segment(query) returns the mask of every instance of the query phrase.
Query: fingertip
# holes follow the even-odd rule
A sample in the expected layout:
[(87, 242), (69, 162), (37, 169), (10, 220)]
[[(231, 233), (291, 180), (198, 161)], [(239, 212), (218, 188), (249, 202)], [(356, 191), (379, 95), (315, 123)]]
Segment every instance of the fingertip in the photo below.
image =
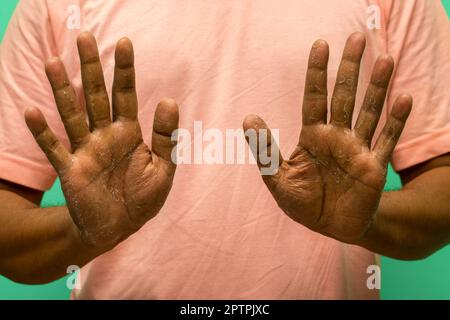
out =
[(117, 41), (117, 45), (116, 46), (132, 47), (132, 43), (130, 39), (127, 37), (123, 37)]
[(253, 114), (248, 114), (250, 115), (246, 115), (244, 119), (242, 124), (244, 129), (248, 129), (253, 127), (253, 123), (259, 118), (258, 116)]
[(27, 107), (24, 113), (25, 117), (29, 119), (36, 119), (41, 115), (41, 111), (38, 108), (34, 107)]
[(157, 106), (155, 113), (154, 127), (157, 131), (166, 133), (167, 134), (171, 134), (173, 130), (178, 129), (179, 115), (179, 110), (178, 106), (174, 100), (170, 98), (163, 98)]
[(45, 63), (46, 70), (51, 68), (57, 65), (62, 62), (58, 56), (54, 56), (47, 59), (47, 61)]
[(394, 106), (392, 110), (392, 116), (400, 120), (405, 121), (408, 117), (412, 109), (413, 101), (413, 99), (411, 95), (407, 94), (401, 94), (396, 100), (394, 104)]
[(45, 64), (45, 69), (47, 76), (50, 75), (56, 74), (60, 71), (62, 64), (62, 62), (59, 57), (55, 56), (48, 59)]
[(385, 57), (385, 59), (389, 61), (390, 63), (394, 64), (394, 59), (392, 55), (388, 54), (386, 54)]
[(383, 54), (379, 56), (377, 60), (378, 60), (379, 63), (383, 63), (388, 64), (393, 66), (394, 64), (394, 60), (392, 56), (388, 54)]
[(82, 63), (86, 63), (88, 62), (97, 60), (99, 55), (96, 40), (94, 36), (91, 32), (84, 31), (79, 34), (77, 40), (77, 45), (80, 56), (80, 59)]
[(46, 122), (44, 117), (42, 113), (38, 108), (34, 107), (29, 107), (25, 110), (24, 115), (25, 121), (30, 130), (34, 133), (38, 133), (44, 130), (46, 126)]
[(124, 68), (133, 66), (134, 62), (134, 53), (132, 43), (130, 39), (126, 38), (121, 38), (117, 43), (115, 53), (116, 66), (121, 67), (119, 68)]
[(412, 106), (413, 102), (413, 97), (409, 94), (401, 94), (398, 99), (399, 99), (399, 103), (400, 101), (403, 105), (404, 104)]
[(389, 81), (394, 69), (394, 60), (392, 56), (385, 54), (378, 57), (375, 63), (372, 75), (372, 82), (382, 87), (387, 87)]
[(364, 45), (366, 41), (366, 37), (364, 33), (358, 31), (353, 33), (349, 36), (348, 41), (354, 41), (360, 43), (364, 43)]
[(319, 39), (320, 40), (316, 40), (312, 46), (309, 57), (308, 63), (308, 67), (313, 67), (323, 69), (325, 69), (328, 63), (329, 53), (329, 48), (328, 44), (325, 40)]
[(77, 38), (77, 43), (78, 45), (82, 44), (81, 45), (94, 40), (95, 42), (95, 38), (91, 32), (87, 31), (84, 31), (80, 32)]
[(60, 58), (55, 56), (48, 59), (45, 64), (45, 70), (47, 77), (53, 85), (61, 86), (66, 80), (66, 76), (65, 69), (64, 65)]
[(327, 42), (323, 39), (318, 39), (313, 43), (312, 48), (316, 49), (323, 48), (328, 48), (329, 46)]
[(158, 108), (163, 108), (168, 111), (174, 113), (178, 113), (178, 106), (174, 99), (170, 98), (162, 98), (158, 105)]
[(343, 53), (343, 59), (344, 59), (359, 63), (361, 60), (365, 49), (366, 43), (366, 38), (364, 34), (360, 32), (355, 32), (348, 37), (345, 46)]

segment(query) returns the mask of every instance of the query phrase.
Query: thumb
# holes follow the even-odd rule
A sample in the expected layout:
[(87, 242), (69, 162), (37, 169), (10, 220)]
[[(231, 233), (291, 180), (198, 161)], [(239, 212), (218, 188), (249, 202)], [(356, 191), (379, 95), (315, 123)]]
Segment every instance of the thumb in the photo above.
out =
[(277, 174), (280, 167), (283, 161), (283, 159), (274, 136), (264, 121), (259, 117), (255, 115), (249, 115), (244, 119), (243, 126), (246, 139), (253, 154), (264, 179), (271, 177)]
[(173, 148), (176, 147), (177, 142), (175, 137), (173, 138), (172, 136), (178, 128), (179, 116), (178, 107), (174, 100), (165, 97), (158, 105), (155, 112), (154, 118), (152, 138), (152, 152), (162, 159), (174, 166), (175, 166), (175, 162), (172, 161), (171, 156)]

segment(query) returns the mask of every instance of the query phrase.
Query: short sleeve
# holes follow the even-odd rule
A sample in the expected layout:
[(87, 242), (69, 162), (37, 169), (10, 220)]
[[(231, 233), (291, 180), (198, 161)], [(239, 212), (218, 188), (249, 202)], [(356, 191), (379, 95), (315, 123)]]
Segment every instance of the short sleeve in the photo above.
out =
[(396, 97), (404, 92), (412, 95), (414, 100), (413, 109), (392, 158), (392, 164), (395, 170), (399, 171), (430, 159), (450, 152), (450, 26), (448, 17), (440, 1), (436, 0), (410, 0), (406, 1), (392, 1), (387, 24), (387, 52), (395, 57), (396, 67), (388, 98), (387, 105), (391, 107)]
[(25, 123), (23, 114), (28, 106), (35, 106), (40, 108), (50, 123), (55, 123), (56, 110), (51, 90), (45, 75), (44, 64), (47, 59), (53, 55), (54, 47), (52, 32), (47, 8), (46, 1), (28, 0), (30, 1), (20, 1), (13, 15), (0, 48), (0, 178), (39, 190), (45, 190), (49, 188), (56, 178), (56, 174), (43, 153), (39, 148), (34, 140)]

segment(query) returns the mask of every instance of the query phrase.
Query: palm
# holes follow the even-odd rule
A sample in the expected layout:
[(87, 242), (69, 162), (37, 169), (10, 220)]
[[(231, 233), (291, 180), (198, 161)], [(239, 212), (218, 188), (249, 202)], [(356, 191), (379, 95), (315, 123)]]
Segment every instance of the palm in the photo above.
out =
[(352, 239), (359, 237), (365, 231), (375, 211), (383, 189), (385, 179), (385, 169), (371, 153), (368, 149), (364, 150), (350, 133), (340, 130), (336, 130), (331, 126), (320, 126), (306, 129), (302, 134), (299, 145), (295, 150), (286, 166), (282, 167), (283, 183), (278, 186), (275, 197), (279, 199), (289, 195), (292, 201), (279, 201), (282, 208), (295, 220), (309, 226), (313, 229), (327, 233), (327, 226), (334, 226), (333, 236), (343, 239), (347, 238)]
[[(410, 98), (404, 96), (397, 100), (390, 118), (373, 149), (370, 144), (380, 114), (393, 65), (390, 58), (379, 58), (372, 74), (372, 82), (367, 91), (366, 97), (354, 129), (351, 129), (351, 117), (354, 101), (359, 65), (364, 46), (360, 36), (356, 34), (349, 38), (338, 74), (331, 107), (332, 111), (330, 124), (326, 122), (327, 109), (326, 86), (326, 66), (328, 59), (328, 47), (322, 42), (316, 43), (311, 52), (305, 90), (305, 98), (303, 106), (303, 126), (298, 144), (289, 160), (280, 160), (279, 170), (273, 175), (263, 176), (265, 182), (280, 207), (289, 217), (311, 229), (346, 242), (355, 242), (362, 237), (370, 226), (375, 214), (383, 190), (389, 158), (397, 141), (410, 110), (411, 104)], [(268, 128), (259, 117), (249, 116), (244, 123), (245, 128)], [(274, 142), (266, 146), (273, 149)]]
[(174, 145), (170, 135), (178, 124), (178, 108), (172, 100), (166, 98), (156, 107), (152, 138), (152, 151), (143, 141), (140, 125), (137, 119), (137, 98), (134, 81), (133, 52), (131, 42), (127, 39), (120, 40), (116, 49), (116, 63), (112, 96), (113, 120), (110, 116), (110, 105), (104, 82), (102, 70), (95, 41), (92, 35), (84, 33), (79, 38), (79, 47), (84, 91), (89, 122), (89, 128), (85, 120), (85, 115), (77, 104), (74, 89), (70, 86), (61, 60), (53, 59), (48, 62), (46, 69), (54, 94), (57, 106), (72, 146), (71, 153), (61, 144), (48, 127), (42, 114), (38, 109), (32, 109), (26, 112), (27, 124), (41, 147), (60, 176), (62, 187), (70, 214), (78, 228), (82, 238), (85, 242), (93, 245), (111, 247), (138, 230), (146, 221), (156, 215), (163, 205), (171, 188), (175, 167), (170, 155)]
[[(123, 125), (110, 127), (99, 130), (96, 139), (91, 139), (84, 148), (76, 152), (72, 166), (61, 178), (62, 188), (75, 221), (83, 232), (82, 236), (90, 241), (105, 242), (113, 235), (120, 235), (115, 230), (125, 228), (134, 231), (161, 209), (170, 189), (173, 176), (158, 166), (157, 154), (152, 156), (148, 147), (143, 143), (138, 122), (128, 122)], [(107, 214), (96, 216), (83, 213), (97, 211), (101, 207)]]

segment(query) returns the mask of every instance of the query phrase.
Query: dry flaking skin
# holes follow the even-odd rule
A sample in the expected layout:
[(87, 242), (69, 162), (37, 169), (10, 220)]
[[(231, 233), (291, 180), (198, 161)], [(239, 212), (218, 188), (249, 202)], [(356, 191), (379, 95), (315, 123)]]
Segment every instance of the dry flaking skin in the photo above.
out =
[[(358, 244), (372, 225), (382, 194), (386, 178), (388, 162), (411, 110), (412, 100), (407, 94), (398, 97), (382, 132), (375, 144), (371, 143), (383, 106), (394, 63), (390, 56), (382, 56), (377, 59), (366, 95), (355, 125), (352, 130), (352, 121), (360, 64), (365, 45), (365, 38), (361, 33), (355, 33), (348, 38), (338, 72), (330, 108), (331, 113), (330, 122), (327, 122), (328, 105), (327, 88), (327, 67), (329, 52), (328, 44), (322, 40), (316, 41), (311, 50), (306, 78), (302, 117), (303, 124), (298, 144), (289, 159), (284, 161), (280, 154), (279, 169), (275, 175), (263, 175), (263, 179), (280, 208), (291, 218), (311, 229), (344, 242)], [(259, 116), (251, 115), (244, 120), (244, 129), (268, 130), (268, 127)]]
[(29, 108), (25, 115), (28, 126), (60, 177), (62, 187), (70, 214), (79, 231), (82, 241), (88, 245), (110, 249), (136, 231), (160, 211), (170, 191), (176, 167), (170, 157), (174, 143), (171, 139), (172, 131), (178, 128), (178, 106), (170, 99), (163, 99), (156, 108), (154, 120), (151, 150), (143, 141), (140, 125), (137, 118), (138, 103), (135, 87), (134, 57), (131, 41), (125, 38), (118, 41), (116, 49), (116, 61), (112, 97), (112, 118), (109, 98), (107, 93), (95, 38), (90, 33), (81, 33), (78, 39), (78, 44), (84, 93), (89, 124), (77, 100), (74, 89), (70, 85), (64, 66), (58, 58), (51, 58), (46, 65), (46, 72), (54, 93), (56, 103), (72, 147), (71, 151), (67, 150), (55, 136), (48, 126), (42, 113), (36, 108)]

